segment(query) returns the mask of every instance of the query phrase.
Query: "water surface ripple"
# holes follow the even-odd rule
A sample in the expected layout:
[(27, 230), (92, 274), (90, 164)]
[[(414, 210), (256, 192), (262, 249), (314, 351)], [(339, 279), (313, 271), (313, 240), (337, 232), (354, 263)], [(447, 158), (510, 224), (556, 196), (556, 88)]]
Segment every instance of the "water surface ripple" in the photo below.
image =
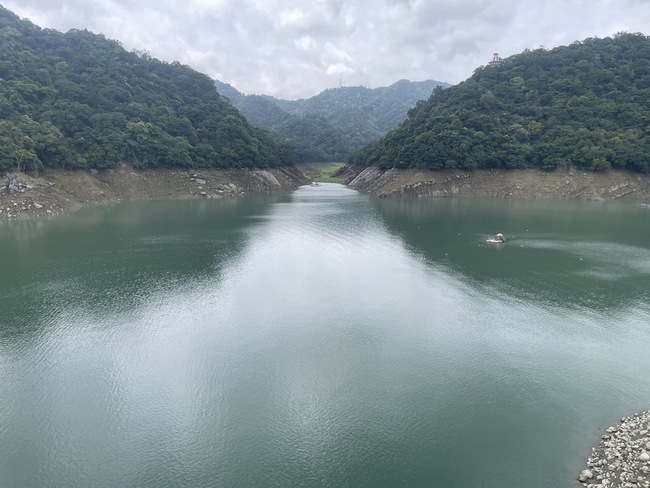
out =
[[(430, 487), (570, 487), (603, 429), (620, 417), (650, 406), (650, 299), (650, 211), (635, 206), (594, 202), (511, 202), (500, 200), (373, 199), (331, 183), (288, 194), (219, 201), (134, 203), (88, 210), (55, 219), (1, 224), (0, 241), (4, 280), (0, 281), (0, 481), (2, 487)], [(499, 230), (511, 238), (504, 247), (487, 246), (484, 238)]]

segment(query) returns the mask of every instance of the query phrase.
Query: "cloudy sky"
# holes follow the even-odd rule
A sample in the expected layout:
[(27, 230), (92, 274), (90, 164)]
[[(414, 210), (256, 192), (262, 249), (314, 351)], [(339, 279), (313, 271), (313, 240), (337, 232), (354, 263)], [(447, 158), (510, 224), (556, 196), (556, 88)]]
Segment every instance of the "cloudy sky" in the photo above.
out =
[(590, 37), (606, 37), (621, 31), (650, 33), (650, 0), (251, 0), (0, 0), (5, 7), (41, 26), (65, 31), (71, 28), (86, 29), (120, 41), (126, 49), (147, 50), (152, 56), (168, 61), (177, 60), (249, 94), (267, 94), (289, 99), (312, 96), (329, 87), (361, 85), (372, 88), (388, 85), (402, 78), (413, 80), (432, 79), (454, 83), (467, 79), (477, 66), (488, 63), (494, 51), (504, 57), (541, 46), (549, 48)]

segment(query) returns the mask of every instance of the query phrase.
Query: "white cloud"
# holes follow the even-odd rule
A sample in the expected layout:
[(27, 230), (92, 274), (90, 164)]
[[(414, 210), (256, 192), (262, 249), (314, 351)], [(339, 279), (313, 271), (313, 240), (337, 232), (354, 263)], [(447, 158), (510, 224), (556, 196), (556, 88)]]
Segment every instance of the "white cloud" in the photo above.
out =
[(184, 2), (172, 0), (89, 0), (4, 0), (4, 6), (42, 26), (59, 29), (84, 28), (118, 40), (128, 49), (147, 50), (155, 57), (169, 61), (177, 60), (211, 76), (231, 84), (245, 93), (265, 93), (287, 98), (307, 97), (337, 85), (342, 74), (346, 84), (374, 87), (389, 84), (402, 78), (417, 80), (430, 78), (455, 83), (467, 78), (476, 67), (489, 61), (494, 51), (504, 57), (542, 45), (549, 48), (590, 37), (604, 37), (622, 31), (650, 33), (650, 9), (646, 0), (392, 0), (191, 0)]
[(331, 64), (327, 69), (326, 74), (329, 75), (338, 75), (346, 73), (351, 73), (354, 71), (353, 70), (344, 64), (340, 63), (336, 63), (338, 64)]
[(352, 61), (352, 57), (343, 49), (329, 42), (324, 45), (324, 57), (331, 59), (335, 59), (348, 62)]
[(294, 41), (295, 45), (300, 48), (304, 50), (313, 50), (318, 48), (317, 44), (312, 37), (305, 35)]
[(301, 10), (297, 9), (287, 10), (283, 11), (280, 15), (281, 23), (283, 26), (292, 25), (299, 25), (304, 23), (305, 19), (305, 15)]

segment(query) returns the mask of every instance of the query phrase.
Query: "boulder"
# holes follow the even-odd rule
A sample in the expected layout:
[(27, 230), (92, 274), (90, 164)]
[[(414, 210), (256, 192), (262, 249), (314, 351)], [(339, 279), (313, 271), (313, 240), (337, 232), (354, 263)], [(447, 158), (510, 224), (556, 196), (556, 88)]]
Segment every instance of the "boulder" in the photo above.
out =
[(5, 187), (9, 193), (15, 194), (16, 193), (22, 193), (26, 190), (33, 188), (26, 179), (22, 175), (18, 174), (8, 174), (5, 183)]
[(593, 474), (591, 470), (586, 469), (582, 471), (581, 472), (578, 478), (579, 481), (584, 482), (588, 480), (589, 479), (593, 478)]

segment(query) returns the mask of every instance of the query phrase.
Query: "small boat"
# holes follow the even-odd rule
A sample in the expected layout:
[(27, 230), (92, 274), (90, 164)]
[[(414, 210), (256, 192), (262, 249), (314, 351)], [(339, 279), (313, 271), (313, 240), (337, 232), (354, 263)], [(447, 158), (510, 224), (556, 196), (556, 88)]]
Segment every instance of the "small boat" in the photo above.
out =
[(496, 244), (501, 244), (505, 243), (506, 240), (502, 233), (497, 233), (495, 237), (487, 239), (486, 241), (487, 243)]

